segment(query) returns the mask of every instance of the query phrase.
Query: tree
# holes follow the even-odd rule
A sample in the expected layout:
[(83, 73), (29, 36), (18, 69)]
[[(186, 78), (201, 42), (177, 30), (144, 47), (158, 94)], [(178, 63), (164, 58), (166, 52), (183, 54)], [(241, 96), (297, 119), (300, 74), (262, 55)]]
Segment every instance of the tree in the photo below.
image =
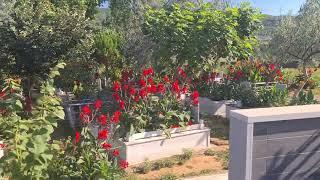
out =
[(301, 8), (299, 12), (298, 16), (291, 16), (289, 15), (283, 18), (278, 28), (274, 34), (268, 46), (269, 49), (271, 50), (269, 55), (277, 61), (281, 63), (285, 63), (294, 61), (298, 61), (301, 65), (306, 79), (308, 75), (307, 74), (306, 67), (310, 65), (319, 60), (320, 50), (320, 10), (320, 0), (308, 0)]
[(2, 19), (0, 30), (0, 44), (3, 45), (0, 51), (0, 57), (1, 65), (0, 69), (5, 72), (11, 75), (17, 75), (25, 79), (28, 84), (27, 89), (30, 90), (35, 80), (39, 77), (43, 79), (47, 77), (49, 70), (56, 65), (59, 61), (64, 60), (76, 59), (80, 57), (86, 56), (86, 52), (81, 49), (92, 44), (92, 29), (89, 21), (85, 14), (86, 10), (72, 7), (65, 4), (61, 5), (55, 4), (50, 1), (34, 0), (21, 0), (14, 3), (8, 18)]
[(170, 65), (173, 66), (181, 65), (186, 63), (192, 66), (196, 69), (200, 69), (209, 68), (216, 64), (219, 59), (229, 57), (243, 59), (248, 58), (253, 52), (253, 46), (256, 42), (256, 38), (254, 34), (260, 27), (260, 13), (256, 10), (252, 8), (247, 4), (243, 4), (240, 8), (233, 8), (219, 9), (210, 3), (202, 4), (186, 3), (182, 5), (178, 4), (174, 4), (168, 8), (163, 8), (159, 9), (151, 8), (146, 12), (144, 26), (146, 35), (150, 36), (157, 45), (154, 49), (155, 53), (155, 60), (158, 65), (164, 64), (166, 66)]

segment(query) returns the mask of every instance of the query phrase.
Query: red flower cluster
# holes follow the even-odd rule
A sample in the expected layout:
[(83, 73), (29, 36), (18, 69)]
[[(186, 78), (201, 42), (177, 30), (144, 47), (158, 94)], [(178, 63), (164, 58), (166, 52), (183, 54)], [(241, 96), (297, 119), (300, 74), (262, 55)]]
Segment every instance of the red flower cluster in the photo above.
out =
[(112, 122), (114, 123), (118, 123), (120, 121), (120, 117), (122, 113), (120, 111), (116, 111), (115, 113), (114, 111), (114, 114), (111, 119)]
[(103, 126), (106, 126), (107, 124), (107, 116), (102, 114), (98, 117), (99, 124)]
[(81, 136), (80, 132), (76, 131), (75, 136), (74, 144), (75, 143), (76, 145), (79, 141), (80, 143), (80, 138)]
[(116, 157), (120, 155), (120, 153), (118, 149), (115, 149), (113, 152), (113, 156), (115, 156)]
[(105, 141), (102, 145), (103, 149), (108, 150), (110, 150), (112, 147), (112, 145), (106, 142)]
[(97, 99), (94, 103), (94, 107), (97, 109), (100, 109), (102, 107), (103, 101), (101, 99)]
[(154, 71), (152, 67), (150, 67), (146, 69), (143, 69), (143, 76), (153, 75), (154, 73)]
[(123, 160), (120, 160), (119, 164), (120, 168), (124, 169), (128, 168), (129, 165), (127, 161)]
[(0, 149), (4, 149), (6, 145), (2, 143), (0, 143)]
[(98, 139), (103, 140), (105, 140), (107, 138), (108, 134), (108, 130), (106, 129), (102, 129), (104, 130), (100, 130), (98, 133)]
[(198, 106), (199, 104), (199, 92), (198, 91), (194, 91), (191, 95), (192, 104), (195, 106)]

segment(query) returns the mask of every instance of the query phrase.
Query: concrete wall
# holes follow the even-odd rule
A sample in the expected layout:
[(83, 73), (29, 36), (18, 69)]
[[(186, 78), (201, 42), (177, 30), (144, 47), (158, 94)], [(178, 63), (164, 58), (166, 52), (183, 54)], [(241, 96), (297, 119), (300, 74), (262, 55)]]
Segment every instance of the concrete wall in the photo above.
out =
[(229, 180), (320, 180), (320, 105), (307, 105), (305, 106), (297, 106), (274, 108), (264, 108), (245, 110), (239, 110), (231, 111), (230, 130), (230, 149), (231, 153), (229, 173)]

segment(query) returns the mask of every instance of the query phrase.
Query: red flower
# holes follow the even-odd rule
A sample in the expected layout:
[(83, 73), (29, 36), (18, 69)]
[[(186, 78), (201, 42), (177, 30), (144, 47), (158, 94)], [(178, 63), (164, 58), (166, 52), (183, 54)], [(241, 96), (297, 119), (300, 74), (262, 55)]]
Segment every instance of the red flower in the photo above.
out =
[(140, 79), (139, 84), (141, 87), (146, 87), (146, 83), (144, 79)]
[(129, 93), (131, 96), (134, 96), (136, 91), (135, 88), (131, 87), (130, 86)]
[(279, 76), (283, 75), (282, 74), (280, 69), (277, 69), (276, 74)]
[(116, 156), (116, 157), (120, 155), (120, 153), (118, 149), (116, 149), (113, 151), (113, 155)]
[(190, 120), (189, 122), (188, 120), (188, 126), (194, 125), (192, 124), (194, 123)]
[(188, 92), (188, 87), (186, 86), (184, 86), (181, 91), (184, 95), (185, 94)]
[(165, 93), (166, 90), (164, 84), (160, 83), (158, 85), (158, 92), (163, 93), (161, 94)]
[(105, 141), (102, 145), (102, 147), (106, 150), (110, 150), (108, 149), (112, 148), (112, 145), (106, 142)]
[(179, 128), (180, 126), (176, 124), (175, 125), (171, 125), (171, 128)]
[(139, 92), (140, 97), (143, 99), (147, 96), (147, 91), (145, 89), (141, 89)]
[(199, 104), (199, 92), (198, 91), (194, 91), (191, 95), (192, 103), (194, 106), (198, 106)]
[(120, 90), (121, 86), (119, 82), (115, 82), (113, 86), (113, 90), (117, 92), (118, 91)]
[(124, 109), (125, 107), (125, 102), (123, 100), (119, 100), (119, 105), (120, 109)]
[(122, 113), (120, 111), (116, 111), (115, 113), (114, 111), (114, 114), (111, 120), (113, 123), (118, 123), (120, 119), (120, 117)]
[(78, 143), (80, 140), (81, 135), (80, 132), (76, 131), (75, 136), (75, 143)]
[(107, 125), (107, 116), (105, 115), (100, 115), (98, 119), (99, 123), (103, 126)]
[(5, 144), (0, 143), (0, 149), (4, 149), (5, 148)]
[(123, 87), (124, 91), (127, 91), (129, 89), (129, 85), (124, 85)]
[(154, 71), (152, 67), (149, 67), (148, 69), (148, 73), (149, 75), (153, 75), (154, 73)]
[(106, 139), (108, 134), (108, 130), (106, 129), (102, 129), (104, 130), (100, 130), (98, 133), (98, 139), (102, 140)]
[(155, 93), (157, 93), (157, 89), (156, 85), (153, 84), (153, 85), (147, 87), (148, 94), (149, 93), (157, 94)]
[(164, 82), (169, 83), (170, 81), (169, 77), (166, 75), (164, 77)]
[(94, 107), (97, 109), (100, 109), (102, 107), (103, 101), (101, 99), (97, 99), (94, 103)]
[(115, 100), (118, 101), (120, 100), (120, 95), (117, 93), (113, 93), (112, 95)]
[(134, 99), (135, 102), (139, 102), (140, 98), (139, 100), (139, 96), (135, 96)]
[(143, 73), (142, 71), (143, 75), (143, 76), (147, 76), (149, 73), (148, 69), (143, 69)]
[(154, 84), (153, 80), (150, 76), (150, 78), (147, 79), (149, 80), (147, 80), (150, 85)]
[(120, 168), (124, 169), (128, 168), (129, 164), (128, 162), (124, 160), (120, 160), (119, 164), (120, 166)]
[(270, 64), (269, 67), (269, 68), (272, 72), (275, 68), (277, 66), (274, 64)]
[(179, 81), (178, 83), (177, 79), (172, 85), (172, 88), (175, 93), (180, 93)]
[(82, 108), (82, 113), (86, 115), (89, 115), (91, 113), (91, 109), (90, 109), (89, 105), (84, 105)]
[(281, 82), (283, 80), (283, 76), (280, 76), (279, 79)]

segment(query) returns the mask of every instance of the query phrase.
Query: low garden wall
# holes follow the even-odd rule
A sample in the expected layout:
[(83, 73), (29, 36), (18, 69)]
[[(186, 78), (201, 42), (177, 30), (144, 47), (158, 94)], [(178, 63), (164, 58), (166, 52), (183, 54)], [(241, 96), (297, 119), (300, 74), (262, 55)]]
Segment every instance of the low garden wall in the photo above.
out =
[(171, 130), (169, 138), (164, 132), (156, 131), (144, 133), (135, 134), (130, 137), (128, 142), (119, 141), (119, 146), (121, 146), (120, 156), (132, 165), (133, 164), (137, 164), (143, 162), (147, 159), (152, 160), (160, 159), (165, 157), (169, 157), (173, 155), (181, 154), (183, 151), (183, 149), (187, 149), (191, 148), (193, 149), (202, 148), (206, 148), (210, 146), (210, 129), (203, 126), (203, 124), (197, 124), (192, 126), (185, 129), (177, 128)]
[(238, 110), (231, 111), (230, 128), (230, 155), (229, 180), (312, 180), (319, 179), (320, 175), (319, 160), (320, 162), (320, 105), (307, 105), (303, 106), (296, 106), (269, 108)]

